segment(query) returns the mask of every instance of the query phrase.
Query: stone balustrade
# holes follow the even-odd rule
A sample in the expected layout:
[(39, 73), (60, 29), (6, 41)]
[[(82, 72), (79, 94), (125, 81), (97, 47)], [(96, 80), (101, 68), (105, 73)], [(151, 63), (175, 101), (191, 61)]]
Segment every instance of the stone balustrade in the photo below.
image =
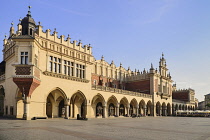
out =
[(136, 92), (125, 90), (114, 88), (102, 86), (96, 85), (92, 85), (92, 89), (94, 90), (98, 90), (108, 92), (113, 92), (114, 93), (128, 95), (135, 96), (139, 97), (152, 98), (152, 95), (142, 93)]

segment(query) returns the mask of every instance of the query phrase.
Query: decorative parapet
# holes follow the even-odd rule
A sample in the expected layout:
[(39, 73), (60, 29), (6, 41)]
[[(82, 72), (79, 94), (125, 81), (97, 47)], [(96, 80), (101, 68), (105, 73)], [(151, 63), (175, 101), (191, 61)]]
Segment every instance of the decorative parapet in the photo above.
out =
[(114, 93), (128, 95), (135, 96), (139, 97), (152, 98), (152, 95), (142, 93), (136, 92), (125, 90), (119, 89), (108, 87), (101, 86), (97, 85), (92, 85), (92, 89), (94, 90), (98, 90), (108, 92), (113, 92)]
[(42, 73), (45, 75), (50, 76), (63, 79), (75, 81), (80, 82), (87, 83), (90, 81), (86, 79), (82, 79), (75, 77), (69, 76), (61, 74), (54, 73), (46, 71)]

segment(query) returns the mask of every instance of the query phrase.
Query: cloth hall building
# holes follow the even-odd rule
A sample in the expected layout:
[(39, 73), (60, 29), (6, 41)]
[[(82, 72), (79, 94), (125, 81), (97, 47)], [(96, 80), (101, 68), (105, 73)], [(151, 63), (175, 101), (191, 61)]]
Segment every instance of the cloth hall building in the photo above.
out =
[(53, 118), (57, 117), (70, 118), (75, 118), (78, 114), (85, 118), (93, 118), (98, 117), (105, 118), (113, 116), (118, 117), (135, 115), (152, 116), (160, 116), (175, 115), (175, 110), (193, 110), (196, 108), (195, 99), (195, 93), (193, 89), (183, 90), (176, 90), (176, 86), (172, 84), (172, 78), (169, 72), (166, 64), (166, 60), (163, 54), (160, 60), (158, 69), (154, 69), (152, 65), (148, 71), (145, 70), (141, 72), (123, 68), (122, 64), (117, 67), (113, 62), (107, 63), (102, 56), (101, 60), (96, 60), (92, 54), (92, 47), (89, 45), (84, 45), (79, 41), (71, 41), (70, 37), (62, 35), (58, 38), (56, 30), (51, 34), (50, 28), (43, 32), (42, 26), (33, 19), (29, 8), (28, 14), (22, 19), (18, 25), (17, 31), (15, 31), (13, 25), (10, 29), (10, 33), (9, 37), (5, 37), (3, 47), (3, 60), (0, 64), (0, 115), (9, 116), (29, 120), (35, 117), (42, 117)]

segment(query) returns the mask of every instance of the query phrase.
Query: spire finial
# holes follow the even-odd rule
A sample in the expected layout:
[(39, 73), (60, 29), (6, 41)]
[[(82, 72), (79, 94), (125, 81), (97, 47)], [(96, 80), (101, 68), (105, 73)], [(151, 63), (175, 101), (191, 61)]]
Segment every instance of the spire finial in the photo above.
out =
[(122, 67), (122, 63), (120, 61), (120, 67)]
[(19, 23), (21, 23), (22, 19), (20, 16)]
[(104, 56), (102, 54), (101, 60), (104, 60)]
[(28, 6), (29, 10), (27, 16), (27, 17), (31, 17), (31, 10), (30, 12), (31, 6)]
[(12, 20), (11, 24), (12, 28), (14, 24)]
[(6, 32), (4, 36), (6, 40), (7, 37)]

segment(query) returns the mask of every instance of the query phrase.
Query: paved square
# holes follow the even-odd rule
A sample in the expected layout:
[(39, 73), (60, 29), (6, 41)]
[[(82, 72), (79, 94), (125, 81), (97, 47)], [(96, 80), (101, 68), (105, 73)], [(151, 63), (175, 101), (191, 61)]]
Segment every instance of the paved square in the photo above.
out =
[(119, 118), (97, 119), (92, 119), (87, 121), (71, 120), (59, 119), (37, 120), (26, 121), (22, 120), (14, 120), (0, 119), (0, 140), (46, 140), (59, 139), (65, 140), (69, 139), (74, 140), (140, 140), (138, 139), (145, 140), (210, 140), (210, 118), (201, 118), (179, 117), (143, 117), (141, 118)]

